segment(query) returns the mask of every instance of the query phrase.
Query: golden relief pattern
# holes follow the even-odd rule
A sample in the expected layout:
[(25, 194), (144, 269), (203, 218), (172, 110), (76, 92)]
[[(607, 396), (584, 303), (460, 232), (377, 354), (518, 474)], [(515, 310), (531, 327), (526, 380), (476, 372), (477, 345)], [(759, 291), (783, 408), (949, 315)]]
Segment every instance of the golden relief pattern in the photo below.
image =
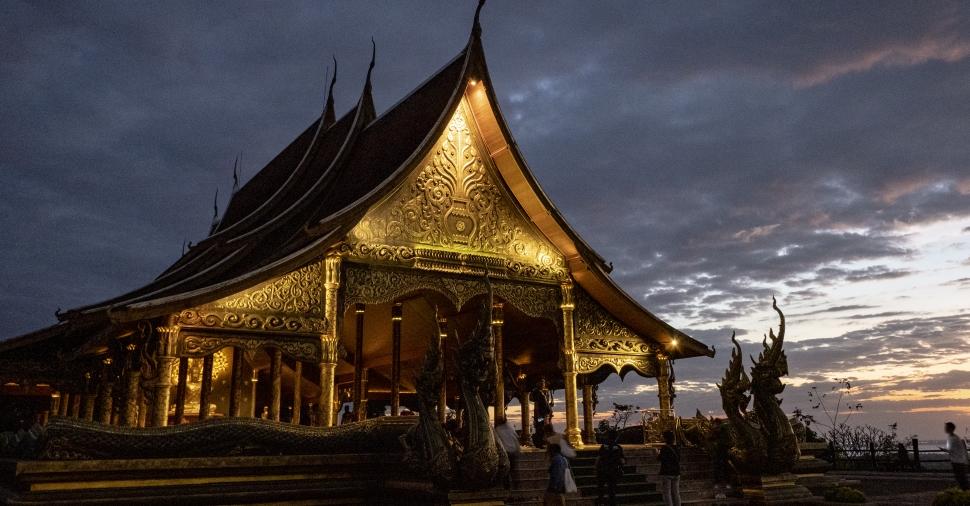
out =
[(280, 313), (288, 313), (323, 317), (323, 261), (318, 261), (237, 295), (219, 300), (212, 304), (214, 308)]
[(485, 273), (544, 279), (565, 279), (567, 275), (563, 258), (555, 248), (545, 240), (507, 194), (493, 169), (480, 154), (476, 142), (476, 134), (466, 119), (466, 104), (461, 102), (431, 157), (404, 184), (364, 217), (350, 233), (343, 251), (353, 256), (379, 261), (413, 264), (417, 268), (472, 274)]
[(650, 377), (656, 376), (656, 355), (658, 348), (655, 344), (639, 336), (613, 317), (582, 289), (575, 289), (575, 335), (574, 340), (577, 356), (577, 373), (591, 373), (604, 366), (612, 367), (618, 373), (625, 367), (629, 366), (642, 375)]
[(179, 352), (181, 356), (200, 357), (219, 351), (225, 347), (236, 347), (251, 355), (260, 349), (271, 348), (281, 349), (282, 353), (296, 360), (308, 362), (319, 362), (321, 358), (321, 346), (318, 338), (316, 341), (309, 339), (303, 340), (278, 339), (262, 337), (257, 338), (227, 335), (223, 336), (199, 336), (190, 334), (183, 338)]
[(200, 327), (273, 331), (320, 334), (326, 332), (329, 326), (324, 314), (324, 270), (323, 261), (316, 261), (308, 265), (239, 293), (201, 306), (181, 311), (178, 317), (178, 324), (190, 327)]
[[(343, 311), (357, 303), (374, 304), (386, 303), (410, 294), (424, 290), (433, 291), (443, 295), (453, 303), (456, 311), (475, 296), (487, 293), (487, 286), (482, 280), (445, 277), (439, 274), (412, 270), (402, 270), (349, 264), (345, 272), (346, 284), (343, 301)], [(496, 280), (492, 282), (494, 294), (529, 316), (539, 318), (547, 318), (559, 324), (559, 287), (546, 285), (515, 283)]]
[(655, 363), (650, 359), (645, 357), (605, 355), (579, 353), (576, 362), (576, 372), (582, 374), (594, 372), (604, 366), (608, 366), (613, 368), (615, 372), (619, 373), (626, 367), (631, 367), (640, 374), (647, 377), (657, 377)]

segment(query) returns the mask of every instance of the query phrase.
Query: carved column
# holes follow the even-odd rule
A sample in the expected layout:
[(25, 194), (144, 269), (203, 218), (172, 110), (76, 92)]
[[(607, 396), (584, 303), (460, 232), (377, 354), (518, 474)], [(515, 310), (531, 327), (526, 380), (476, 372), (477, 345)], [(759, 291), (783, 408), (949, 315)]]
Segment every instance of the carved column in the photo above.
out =
[(527, 389), (522, 391), (518, 392), (518, 398), (521, 410), (521, 420), (522, 428), (520, 434), (520, 444), (524, 446), (531, 446), (532, 444), (530, 426), (531, 422), (530, 415), (530, 408), (529, 393)]
[(495, 369), (494, 400), (494, 423), (497, 425), (506, 421), (506, 413), (504, 375), (504, 346), (503, 339), (504, 315), (502, 303), (495, 303), (493, 306), (492, 320), (494, 343)]
[(438, 416), (441, 423), (445, 422), (447, 418), (447, 361), (445, 355), (446, 351), (447, 327), (447, 319), (442, 317), (438, 319), (439, 329), (438, 344), (440, 361), (442, 361), (442, 373), (438, 404)]
[(399, 302), (392, 306), (392, 367), (391, 390), (391, 416), (398, 416), (400, 411), (400, 387), (401, 365), (401, 331), (403, 307)]
[(303, 372), (302, 371), (302, 361), (296, 361), (295, 363), (293, 375), (293, 405), (291, 419), (291, 423), (299, 425), (301, 423), (302, 407), (302, 392), (301, 394)]
[(136, 352), (137, 348), (137, 344), (131, 343), (126, 346), (126, 351), (127, 371), (125, 381), (125, 393), (124, 397), (125, 403), (121, 421), (121, 426), (132, 427), (138, 426), (138, 410), (141, 398), (140, 385), (141, 374)]
[(584, 442), (587, 444), (594, 444), (595, 442), (593, 418), (594, 417), (593, 394), (594, 385), (588, 382), (588, 380), (584, 380), (583, 385), (583, 408), (584, 426), (585, 438)]
[(80, 417), (82, 401), (83, 394), (79, 392), (72, 393), (69, 415), (72, 418), (77, 419)]
[(168, 420), (168, 409), (171, 392), (171, 371), (177, 361), (175, 351), (180, 328), (176, 325), (156, 327), (159, 340), (158, 364), (159, 368), (158, 377), (156, 381), (154, 404), (152, 410), (152, 426), (157, 427), (167, 426)]
[(230, 388), (228, 413), (230, 417), (239, 417), (241, 412), (242, 390), (243, 383), (242, 372), (242, 367), (243, 363), (242, 356), (242, 350), (238, 348), (231, 348), (232, 360), (230, 382)]
[(67, 415), (67, 411), (71, 397), (71, 394), (67, 392), (61, 392), (58, 400), (57, 398), (57, 408), (56, 415), (61, 417), (65, 417)]
[(573, 295), (573, 286), (571, 282), (561, 284), (563, 327), (563, 344), (562, 348), (564, 369), (563, 374), (565, 386), (566, 420), (566, 437), (573, 446), (582, 447), (581, 433), (578, 423), (577, 396), (577, 390), (575, 366), (576, 355), (575, 354), (573, 313), (575, 306)]
[(362, 421), (366, 419), (367, 415), (369, 387), (369, 368), (363, 368), (361, 376), (362, 399), (361, 402), (361, 411), (356, 416), (355, 421)]
[(364, 347), (364, 327), (365, 305), (358, 302), (355, 306), (356, 325), (355, 332), (354, 376), (353, 393), (353, 401), (354, 419), (358, 421), (362, 420), (363, 404), (363, 371), (364, 355), (363, 351)]
[(320, 413), (318, 423), (322, 426), (330, 427), (334, 425), (335, 373), (338, 358), (339, 340), (339, 332), (338, 325), (340, 317), (338, 309), (338, 299), (341, 280), (341, 257), (336, 255), (328, 255), (325, 260), (325, 312), (329, 326), (327, 334), (321, 334), (320, 381), (320, 393), (318, 401)]
[(259, 407), (256, 401), (257, 397), (257, 390), (259, 378), (259, 370), (254, 366), (252, 372), (251, 381), (250, 385), (251, 385), (250, 391), (252, 408), (250, 416), (253, 418), (261, 418), (262, 414), (262, 411)]
[(657, 379), (658, 383), (658, 389), (659, 407), (663, 417), (673, 417), (673, 400), (672, 383), (670, 359), (666, 355), (658, 354), (658, 375)]
[(112, 421), (113, 399), (113, 380), (110, 369), (113, 362), (113, 358), (107, 357), (101, 361), (104, 367), (102, 372), (98, 406), (98, 421), (103, 424), (110, 425)]
[(94, 420), (94, 414), (97, 397), (95, 391), (96, 387), (92, 385), (92, 375), (89, 371), (84, 374), (85, 382), (85, 392), (83, 398), (83, 407), (81, 415), (82, 419), (89, 422)]
[(142, 391), (139, 407), (138, 418), (138, 428), (145, 428), (148, 424), (150, 408), (149, 402), (147, 398)]
[(214, 363), (214, 355), (210, 354), (203, 357), (202, 374), (200, 388), (199, 412), (198, 417), (200, 421), (208, 418), (211, 401), (212, 378)]
[(271, 356), (270, 372), (271, 384), (271, 396), (269, 410), (269, 418), (275, 421), (280, 421), (280, 414), (282, 390), (282, 351), (278, 348), (273, 348)]
[(178, 371), (175, 402), (174, 424), (178, 425), (184, 422), (185, 406), (187, 387), (187, 380), (189, 361), (189, 357), (179, 357), (178, 364)]

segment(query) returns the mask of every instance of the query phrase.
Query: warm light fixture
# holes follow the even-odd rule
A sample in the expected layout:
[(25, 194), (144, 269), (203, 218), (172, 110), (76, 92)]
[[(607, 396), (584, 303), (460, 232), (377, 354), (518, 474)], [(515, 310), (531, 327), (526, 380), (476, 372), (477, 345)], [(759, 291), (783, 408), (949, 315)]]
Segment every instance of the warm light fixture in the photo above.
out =
[(471, 79), (469, 82), (470, 85), (473, 86), (477, 85), (478, 81), (475, 79)]
[(678, 340), (675, 338), (670, 341), (671, 347), (677, 347), (678, 345)]

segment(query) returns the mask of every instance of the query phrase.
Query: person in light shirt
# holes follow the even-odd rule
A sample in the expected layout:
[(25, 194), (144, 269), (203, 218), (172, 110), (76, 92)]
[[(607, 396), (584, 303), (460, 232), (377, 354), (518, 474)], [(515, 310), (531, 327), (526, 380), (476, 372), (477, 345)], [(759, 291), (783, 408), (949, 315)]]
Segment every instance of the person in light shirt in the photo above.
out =
[(968, 463), (967, 448), (964, 440), (955, 434), (956, 428), (954, 422), (946, 422), (945, 427), (945, 431), (947, 435), (947, 445), (944, 450), (948, 452), (954, 475), (955, 478), (962, 490), (966, 490), (970, 489), (970, 483), (968, 483), (967, 470)]

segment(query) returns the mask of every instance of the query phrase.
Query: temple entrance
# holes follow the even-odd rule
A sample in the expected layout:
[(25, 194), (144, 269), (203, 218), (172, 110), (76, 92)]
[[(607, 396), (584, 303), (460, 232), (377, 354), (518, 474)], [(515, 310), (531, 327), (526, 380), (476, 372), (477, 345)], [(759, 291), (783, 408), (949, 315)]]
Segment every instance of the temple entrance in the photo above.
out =
[[(390, 300), (370, 303), (356, 302), (347, 306), (342, 315), (340, 341), (345, 353), (337, 367), (336, 378), (341, 403), (353, 413), (353, 421), (387, 415), (407, 416), (419, 412), (414, 382), (430, 345), (441, 346), (445, 363), (445, 387), (441, 393), (443, 407), (439, 407), (438, 419), (461, 418), (460, 385), (458, 358), (459, 342), (472, 332), (479, 318), (486, 295), (480, 294), (469, 297), (458, 308), (450, 297), (435, 290), (419, 289)], [(497, 354), (501, 354), (501, 364), (489, 380), (491, 387), (482, 395), (494, 417), (504, 418), (505, 406), (513, 400), (528, 399), (528, 393), (541, 376), (554, 388), (562, 388), (563, 376), (559, 369), (561, 331), (551, 318), (530, 316), (507, 299), (496, 295), (493, 300), (492, 322)], [(516, 410), (516, 425), (530, 427), (532, 422), (523, 417), (527, 411)]]

